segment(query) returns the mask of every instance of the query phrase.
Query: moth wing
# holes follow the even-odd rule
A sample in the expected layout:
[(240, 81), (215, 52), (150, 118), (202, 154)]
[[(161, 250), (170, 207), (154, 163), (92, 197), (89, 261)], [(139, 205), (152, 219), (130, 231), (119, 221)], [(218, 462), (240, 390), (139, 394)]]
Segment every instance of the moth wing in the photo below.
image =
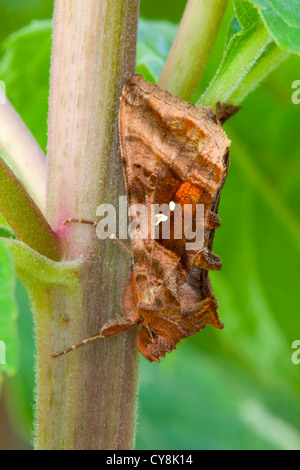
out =
[[(129, 80), (122, 93), (119, 117), (119, 125), (120, 141), (129, 205), (142, 204), (150, 215), (152, 204), (169, 204), (173, 202), (181, 207), (183, 212), (192, 210), (192, 225), (195, 223), (196, 204), (204, 204), (204, 228), (211, 208), (217, 212), (220, 193), (228, 171), (228, 152), (230, 143), (211, 109), (194, 106), (147, 82), (139, 75), (135, 75)], [(160, 308), (159, 290), (158, 281), (162, 281), (178, 301), (178, 288), (187, 277), (197, 257), (197, 250), (186, 252), (186, 241), (182, 227), (183, 236), (180, 240), (174, 239), (174, 214), (170, 214), (171, 230), (170, 239), (163, 239), (161, 234), (158, 240), (151, 240), (151, 220), (149, 216), (146, 237), (132, 241), (134, 260), (134, 273), (137, 284), (138, 301), (143, 302), (145, 296), (149, 296), (149, 290), (156, 292), (155, 297), (156, 307)], [(203, 301), (211, 296), (207, 270), (199, 269), (201, 276), (201, 285), (194, 286)], [(212, 245), (214, 230), (206, 228), (205, 233), (205, 246), (210, 250)], [(178, 275), (176, 279), (172, 275), (175, 271)]]
[[(206, 216), (220, 187), (224, 174), (223, 157), (229, 147), (230, 143), (222, 129), (217, 123), (214, 114), (210, 108), (197, 107), (176, 97), (154, 85), (145, 81), (141, 75), (135, 75), (128, 82), (123, 91), (120, 108), (119, 121), (121, 152), (124, 164), (127, 189), (130, 204), (141, 204), (147, 207), (148, 213), (152, 204), (165, 204), (169, 205), (172, 201), (178, 204), (204, 204)], [(174, 251), (174, 239), (168, 241), (159, 240), (163, 246)], [(178, 243), (178, 254), (181, 255), (183, 248), (182, 244)], [(149, 226), (149, 239), (151, 237)]]

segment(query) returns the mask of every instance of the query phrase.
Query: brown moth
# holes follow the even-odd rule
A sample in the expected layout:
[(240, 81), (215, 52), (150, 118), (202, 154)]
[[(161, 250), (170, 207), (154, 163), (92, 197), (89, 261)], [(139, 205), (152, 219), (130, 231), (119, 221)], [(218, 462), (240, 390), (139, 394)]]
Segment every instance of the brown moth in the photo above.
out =
[(140, 204), (150, 209), (151, 204), (164, 204), (181, 207), (183, 215), (189, 207), (192, 223), (196, 222), (196, 204), (204, 204), (204, 246), (198, 251), (185, 250), (187, 240), (183, 236), (180, 240), (175, 237), (174, 225), (175, 213), (170, 213), (171, 235), (169, 239), (151, 239), (150, 228), (147, 238), (136, 237), (132, 242), (133, 265), (120, 303), (124, 317), (104, 326), (99, 335), (89, 338), (59, 354), (56, 357), (91, 341), (119, 334), (138, 325), (137, 348), (149, 362), (160, 362), (160, 358), (171, 352), (179, 341), (199, 332), (209, 324), (219, 329), (224, 328), (217, 313), (218, 303), (214, 296), (208, 274), (210, 270), (219, 270), (222, 266), (220, 258), (212, 252), (215, 229), (220, 227), (220, 220), (217, 214), (221, 192), (228, 173), (230, 143), (220, 124), (236, 112), (236, 108), (218, 104), (216, 115), (211, 108), (197, 107), (161, 89), (156, 85), (146, 82), (141, 75), (134, 75), (123, 89), (119, 114), (119, 127), (121, 151), (129, 205)]

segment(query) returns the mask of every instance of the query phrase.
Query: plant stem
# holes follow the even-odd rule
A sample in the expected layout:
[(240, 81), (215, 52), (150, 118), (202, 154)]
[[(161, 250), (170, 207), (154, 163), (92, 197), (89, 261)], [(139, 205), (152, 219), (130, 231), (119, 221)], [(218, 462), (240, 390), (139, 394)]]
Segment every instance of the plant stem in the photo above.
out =
[(228, 0), (189, 0), (178, 32), (164, 68), (158, 83), (161, 87), (186, 100), (191, 100), (198, 85), (201, 79), (217, 36), (228, 2)]
[(262, 56), (256, 64), (252, 68), (238, 88), (234, 92), (230, 98), (230, 101), (235, 104), (241, 104), (246, 97), (259, 86), (260, 83), (273, 71), (285, 60), (291, 55), (289, 53), (281, 49), (273, 42), (267, 47)]
[(52, 287), (44, 291), (44, 298), (36, 302), (37, 349), (37, 425), (36, 448), (44, 449), (131, 449), (134, 439), (137, 373), (137, 357), (134, 332), (93, 344), (55, 360), (50, 360), (50, 355), (100, 331), (103, 324), (120, 313), (120, 295), (129, 271), (130, 261), (112, 241), (103, 242), (97, 239), (94, 228), (78, 225), (62, 226), (63, 219), (73, 217), (95, 218), (97, 206), (105, 202), (117, 205), (119, 195), (125, 194), (118, 139), (118, 117), (119, 99), (126, 77), (135, 72), (136, 40), (138, 12), (138, 0), (71, 0), (56, 0), (55, 4), (49, 123), (47, 215), (53, 227), (67, 243), (67, 260), (82, 258), (83, 262), (79, 272), (79, 287), (76, 291)]
[(0, 211), (3, 216), (11, 227), (18, 239), (26, 244), (34, 250), (43, 255), (55, 261), (59, 261), (62, 256), (62, 252), (58, 238), (51, 228), (34, 202), (14, 174), (0, 157)]
[(45, 214), (46, 208), (46, 159), (44, 153), (23, 121), (5, 96), (2, 90), (0, 90), (0, 119), (0, 148), (3, 152), (7, 160), (13, 167), (17, 175), (21, 180), (32, 198), (43, 214)]
[(257, 60), (261, 58), (262, 55), (272, 40), (270, 35), (264, 26), (259, 28), (254, 29), (252, 34), (249, 36), (241, 53), (235, 56), (229, 63), (226, 70), (222, 69), (222, 73), (217, 73), (214, 80), (201, 98), (198, 104), (204, 106), (214, 106), (217, 101), (228, 102), (237, 89), (240, 87), (244, 79), (250, 71), (255, 65)]

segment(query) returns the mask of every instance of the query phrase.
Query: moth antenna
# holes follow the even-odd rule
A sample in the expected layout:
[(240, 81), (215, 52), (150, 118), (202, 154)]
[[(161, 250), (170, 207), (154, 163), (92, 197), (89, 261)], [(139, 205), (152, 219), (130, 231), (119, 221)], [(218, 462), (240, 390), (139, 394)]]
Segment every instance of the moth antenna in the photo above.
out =
[(100, 339), (104, 339), (105, 337), (104, 335), (99, 334), (92, 337), (84, 339), (83, 341), (77, 344), (75, 344), (63, 351), (59, 353), (52, 355), (51, 354), (51, 359), (55, 359), (64, 355), (79, 348), (80, 347), (90, 343), (96, 341)]
[[(99, 224), (98, 223), (97, 221), (92, 221), (84, 219), (78, 219), (70, 218), (66, 220), (62, 223), (65, 225), (72, 223), (76, 223), (90, 225), (95, 227)], [(127, 248), (125, 244), (119, 240), (115, 234), (111, 234), (109, 238), (114, 241), (115, 241), (117, 245), (121, 247), (123, 251), (124, 251), (132, 258), (133, 258), (133, 254), (131, 250)]]

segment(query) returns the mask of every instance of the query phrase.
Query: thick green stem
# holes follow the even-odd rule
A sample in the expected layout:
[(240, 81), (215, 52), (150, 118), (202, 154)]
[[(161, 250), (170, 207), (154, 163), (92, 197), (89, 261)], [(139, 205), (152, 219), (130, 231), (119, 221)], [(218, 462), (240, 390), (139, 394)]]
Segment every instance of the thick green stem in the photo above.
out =
[(246, 97), (259, 86), (260, 83), (273, 71), (285, 60), (291, 55), (289, 53), (281, 49), (273, 42), (267, 47), (267, 48), (260, 59), (252, 68), (238, 88), (234, 92), (230, 98), (230, 101), (235, 104), (241, 104)]
[(206, 66), (215, 41), (229, 0), (189, 0), (177, 35), (158, 83), (161, 87), (186, 100), (191, 100), (204, 72)]
[(247, 75), (255, 65), (258, 59), (260, 59), (265, 50), (272, 41), (271, 37), (267, 30), (263, 26), (253, 30), (252, 34), (248, 38), (241, 53), (234, 56), (225, 70), (222, 69), (222, 73), (217, 73), (215, 78), (210, 86), (200, 100), (198, 104), (205, 106), (214, 106), (217, 101), (228, 102), (232, 96), (239, 88)]
[(11, 227), (18, 239), (26, 244), (34, 250), (43, 255), (55, 261), (59, 261), (62, 257), (62, 253), (59, 241), (57, 236), (53, 231), (32, 199), (10, 169), (0, 157), (0, 212)]
[(105, 202), (117, 205), (119, 195), (125, 194), (118, 139), (118, 117), (119, 99), (126, 77), (135, 72), (136, 39), (138, 12), (138, 0), (71, 0), (56, 0), (55, 6), (49, 125), (47, 215), (53, 227), (67, 243), (67, 258), (71, 260), (81, 258), (83, 262), (78, 273), (79, 287), (73, 291), (57, 287), (45, 290), (36, 301), (37, 346), (38, 350), (37, 423), (37, 449), (128, 449), (132, 447), (134, 438), (137, 372), (137, 357), (134, 332), (89, 345), (56, 360), (51, 360), (50, 355), (100, 331), (102, 325), (120, 313), (120, 295), (129, 271), (130, 261), (114, 242), (98, 240), (93, 227), (71, 225), (66, 227), (61, 224), (64, 218), (74, 217), (95, 218), (97, 207)]
[(30, 195), (43, 214), (45, 214), (46, 206), (46, 159), (40, 147), (23, 121), (5, 96), (0, 88), (0, 149), (4, 154), (8, 162), (11, 164), (17, 175), (25, 186)]

